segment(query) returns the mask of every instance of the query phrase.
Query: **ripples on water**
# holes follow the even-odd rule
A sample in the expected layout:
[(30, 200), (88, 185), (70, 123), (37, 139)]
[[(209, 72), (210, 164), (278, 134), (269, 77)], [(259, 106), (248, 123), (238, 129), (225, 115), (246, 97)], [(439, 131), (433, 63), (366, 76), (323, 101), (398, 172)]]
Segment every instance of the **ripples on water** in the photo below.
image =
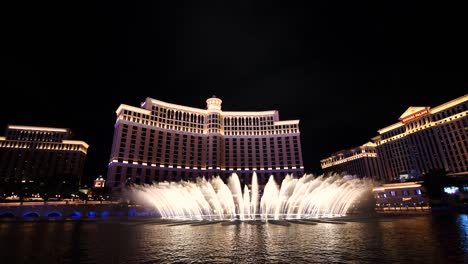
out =
[(21, 222), (0, 222), (0, 263), (468, 263), (468, 214), (458, 215), (433, 215), (402, 217), (369, 218), (357, 220), (343, 224), (333, 224), (321, 223), (314, 225), (291, 224), (287, 226), (269, 224), (253, 225), (245, 222), (233, 225), (224, 225), (218, 224), (194, 226), (180, 225), (169, 226), (151, 218), (115, 219), (107, 219), (91, 221)]

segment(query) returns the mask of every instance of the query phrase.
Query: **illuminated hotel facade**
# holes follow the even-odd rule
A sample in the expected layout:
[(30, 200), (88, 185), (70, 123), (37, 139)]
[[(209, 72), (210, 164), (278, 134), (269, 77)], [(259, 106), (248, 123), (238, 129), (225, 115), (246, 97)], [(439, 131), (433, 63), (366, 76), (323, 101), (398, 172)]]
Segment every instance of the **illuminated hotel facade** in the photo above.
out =
[(376, 212), (386, 212), (394, 210), (397, 208), (406, 208), (406, 210), (414, 209), (415, 210), (428, 210), (429, 208), (430, 201), (427, 195), (423, 195), (423, 181), (415, 181), (411, 182), (403, 182), (386, 184), (382, 184), (381, 186), (373, 188), (373, 194), (376, 201)]
[(55, 177), (62, 176), (67, 177), (78, 184), (82, 179), (85, 159), (89, 145), (85, 141), (71, 140), (72, 133), (69, 129), (31, 126), (8, 125), (4, 137), (0, 137), (0, 184), (3, 187), (14, 182), (33, 183), (39, 183)]
[(249, 185), (253, 172), (257, 173), (259, 184), (265, 184), (271, 174), (280, 183), (286, 174), (302, 175), (304, 171), (301, 148), (299, 125), (299, 120), (280, 121), (277, 110), (259, 112), (221, 111), (222, 100), (213, 96), (206, 100), (208, 109), (202, 109), (179, 105), (148, 98), (138, 107), (121, 104), (116, 112), (117, 116), (107, 178), (108, 187), (119, 189), (126, 183), (147, 183), (167, 181), (194, 180), (200, 176), (210, 177), (220, 175), (224, 180), (233, 173), (239, 174), (240, 181)]
[(376, 149), (376, 144), (372, 142), (369, 142), (365, 144), (351, 149), (339, 151), (333, 154), (329, 157), (325, 159), (321, 160), (321, 166), (324, 174), (328, 174), (336, 172), (340, 173), (344, 172), (351, 175), (358, 175), (362, 178), (366, 177), (371, 178), (378, 178), (380, 174), (379, 169), (377, 156)]
[[(400, 117), (398, 122), (382, 129), (378, 130), (379, 135), (372, 139), (375, 144), (377, 160), (376, 169), (377, 173), (375, 177), (387, 181), (408, 178), (419, 178), (426, 173), (443, 168), (448, 176), (467, 175), (468, 171), (468, 94), (455, 99), (433, 108), (427, 107), (409, 107)], [(321, 161), (322, 168), (331, 171), (342, 172), (343, 163), (352, 161), (337, 159), (328, 158)]]

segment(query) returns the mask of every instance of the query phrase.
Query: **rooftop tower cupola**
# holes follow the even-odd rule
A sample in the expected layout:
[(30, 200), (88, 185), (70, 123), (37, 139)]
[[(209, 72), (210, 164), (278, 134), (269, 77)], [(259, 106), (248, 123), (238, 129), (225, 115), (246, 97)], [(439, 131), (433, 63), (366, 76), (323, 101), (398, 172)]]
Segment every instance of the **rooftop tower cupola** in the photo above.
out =
[(214, 95), (212, 97), (206, 100), (207, 104), (207, 109), (210, 110), (221, 110), (221, 108), (222, 100), (218, 98)]

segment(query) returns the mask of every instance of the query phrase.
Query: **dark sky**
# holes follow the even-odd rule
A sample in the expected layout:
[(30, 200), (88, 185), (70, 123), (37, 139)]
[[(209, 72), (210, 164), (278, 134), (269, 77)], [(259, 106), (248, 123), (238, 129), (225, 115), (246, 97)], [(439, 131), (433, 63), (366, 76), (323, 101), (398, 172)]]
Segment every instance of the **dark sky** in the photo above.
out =
[(304, 165), (307, 172), (321, 173), (319, 161), (334, 152), (366, 143), (379, 129), (397, 122), (400, 115), (410, 106), (436, 106), (467, 93), (467, 17), (464, 8), (448, 2), (382, 1), (357, 2), (309, 1), (301, 3), (290, 1), (271, 3), (227, 1), (153, 1), (149, 3), (119, 3), (115, 1), (88, 3), (63, 1), (59, 4), (50, 4), (43, 1), (31, 4), (16, 1), (16, 5), (4, 6), (2, 13), (1, 85), (0, 106), (0, 130), (8, 124), (66, 127), (74, 131), (75, 137), (90, 144), (85, 171), (91, 179), (100, 174), (106, 175), (112, 140), (116, 108), (122, 103), (137, 106), (147, 97), (198, 108), (205, 108), (207, 98), (215, 95), (223, 100), (223, 110), (234, 111), (279, 110), (280, 120), (299, 119), (303, 146)]

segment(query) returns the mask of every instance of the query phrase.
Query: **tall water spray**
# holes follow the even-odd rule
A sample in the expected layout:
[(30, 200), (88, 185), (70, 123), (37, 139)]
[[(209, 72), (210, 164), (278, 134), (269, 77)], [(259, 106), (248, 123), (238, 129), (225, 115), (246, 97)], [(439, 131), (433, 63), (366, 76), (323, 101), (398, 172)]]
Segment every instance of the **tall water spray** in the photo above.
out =
[(361, 196), (372, 189), (373, 183), (370, 179), (344, 178), (339, 175), (333, 175), (328, 177), (322, 176), (316, 177), (308, 173), (299, 179), (287, 174), (280, 186), (271, 175), (261, 196), (256, 173), (253, 174), (251, 186), (245, 185), (243, 190), (238, 176), (234, 173), (228, 179), (226, 184), (219, 176), (208, 180), (199, 177), (196, 182), (164, 182), (151, 185), (134, 185), (130, 190), (132, 197), (140, 203), (153, 206), (163, 218), (177, 219), (220, 220), (238, 219), (243, 220), (266, 219), (296, 219), (345, 216), (352, 205), (356, 203)]

